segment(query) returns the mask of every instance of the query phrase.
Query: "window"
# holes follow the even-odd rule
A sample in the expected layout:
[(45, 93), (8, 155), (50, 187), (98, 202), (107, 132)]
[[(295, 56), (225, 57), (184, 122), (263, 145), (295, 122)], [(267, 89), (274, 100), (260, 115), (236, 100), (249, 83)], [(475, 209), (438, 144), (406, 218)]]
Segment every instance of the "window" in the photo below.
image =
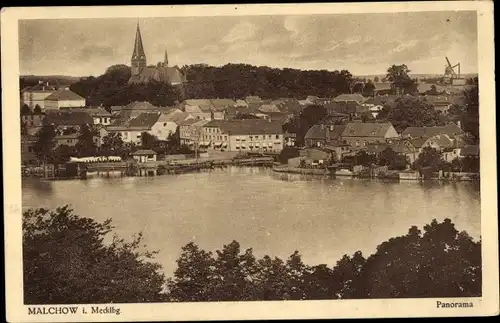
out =
[(224, 136), (224, 140), (227, 140), (227, 136)]
[(68, 143), (72, 143), (72, 139), (68, 139), (67, 142)]
[(166, 127), (167, 125), (167, 123), (163, 123), (163, 126)]
[(258, 134), (257, 136), (256, 134), (255, 139), (258, 140), (259, 138)]
[(275, 135), (277, 136), (274, 138), (279, 139), (279, 135)]
[(29, 153), (33, 152), (33, 148), (32, 147), (28, 147), (28, 152), (31, 152)]

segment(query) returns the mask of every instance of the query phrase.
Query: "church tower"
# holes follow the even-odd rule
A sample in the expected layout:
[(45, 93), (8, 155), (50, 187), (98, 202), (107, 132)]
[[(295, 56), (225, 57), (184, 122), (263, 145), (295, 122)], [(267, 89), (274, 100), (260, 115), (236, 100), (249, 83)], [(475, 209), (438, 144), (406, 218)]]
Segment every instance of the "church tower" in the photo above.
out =
[(146, 57), (145, 53), (144, 52), (141, 34), (139, 26), (139, 23), (137, 23), (137, 27), (135, 39), (134, 48), (131, 60), (131, 72), (132, 76), (134, 75), (138, 75), (141, 73), (142, 69), (146, 67), (147, 66)]
[(167, 51), (165, 48), (164, 65), (166, 67), (168, 67), (168, 58)]

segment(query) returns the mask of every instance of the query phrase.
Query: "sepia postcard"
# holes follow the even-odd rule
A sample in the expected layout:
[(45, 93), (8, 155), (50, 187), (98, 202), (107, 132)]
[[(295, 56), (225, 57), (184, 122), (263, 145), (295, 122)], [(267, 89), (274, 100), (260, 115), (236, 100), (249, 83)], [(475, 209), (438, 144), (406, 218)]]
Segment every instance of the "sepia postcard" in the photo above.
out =
[(167, 321), (492, 316), (499, 314), (499, 288), (493, 14), (493, 1), (437, 1), (425, 2), (66, 7), (4, 8), (1, 13), (2, 127), (7, 321), (12, 322)]

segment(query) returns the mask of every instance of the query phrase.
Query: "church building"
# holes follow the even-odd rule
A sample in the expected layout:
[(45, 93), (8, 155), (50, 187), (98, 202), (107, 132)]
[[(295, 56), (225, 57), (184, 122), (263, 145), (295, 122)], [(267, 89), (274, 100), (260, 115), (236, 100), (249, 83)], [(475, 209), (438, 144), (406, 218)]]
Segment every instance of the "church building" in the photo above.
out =
[(148, 66), (146, 57), (143, 46), (139, 23), (137, 26), (134, 48), (131, 60), (131, 76), (128, 83), (139, 84), (144, 84), (153, 81), (169, 83), (172, 85), (179, 86), (186, 82), (185, 76), (177, 66), (171, 67), (169, 65), (167, 51), (165, 50), (164, 62), (160, 62), (155, 66)]

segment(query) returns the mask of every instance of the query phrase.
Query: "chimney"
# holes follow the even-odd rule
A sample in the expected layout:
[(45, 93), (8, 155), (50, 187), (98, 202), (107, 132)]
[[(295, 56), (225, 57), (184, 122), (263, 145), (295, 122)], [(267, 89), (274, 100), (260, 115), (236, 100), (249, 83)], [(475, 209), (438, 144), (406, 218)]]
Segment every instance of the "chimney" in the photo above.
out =
[(459, 119), (457, 122), (457, 126), (461, 129), (462, 129), (461, 125), (461, 121)]
[(332, 125), (330, 125), (330, 131), (333, 131), (334, 130), (334, 126)]

